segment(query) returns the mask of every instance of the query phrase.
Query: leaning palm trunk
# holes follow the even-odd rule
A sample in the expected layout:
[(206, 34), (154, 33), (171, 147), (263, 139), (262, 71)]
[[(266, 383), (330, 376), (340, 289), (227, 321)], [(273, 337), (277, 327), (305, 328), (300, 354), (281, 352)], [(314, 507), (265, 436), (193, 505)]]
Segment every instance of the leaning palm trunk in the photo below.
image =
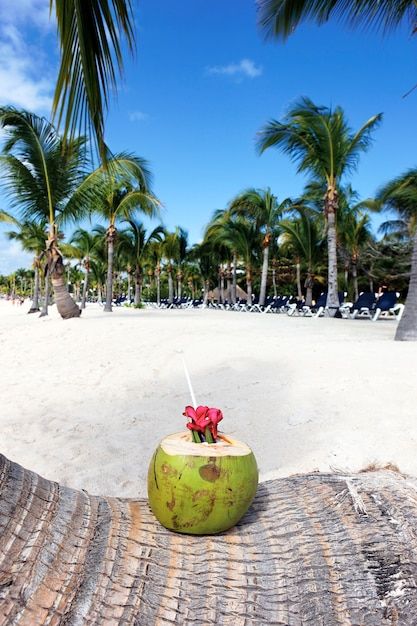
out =
[(178, 272), (177, 277), (178, 285), (177, 289), (178, 299), (181, 299), (182, 293), (182, 274)]
[(259, 302), (260, 306), (265, 306), (267, 283), (268, 274), (269, 254), (269, 236), (266, 236), (264, 240), (263, 255), (263, 261), (261, 278), (261, 282)]
[[(260, 484), (253, 504), (241, 523), (226, 533), (195, 539), (165, 530), (154, 518), (145, 499), (92, 496), (45, 479), (0, 456), (0, 509), (1, 599), (0, 626), (53, 624), (109, 626), (126, 624), (191, 626), (197, 624), (213, 626), (234, 624), (312, 626), (412, 626), (416, 624), (417, 524), (416, 479), (404, 477), (392, 471), (367, 472), (353, 475), (312, 473), (273, 480)], [(226, 579), (218, 593), (209, 593)]]
[(395, 337), (395, 340), (406, 341), (417, 341), (417, 228), (414, 237), (414, 242), (412, 256), (411, 272), (408, 293), (406, 300), (404, 313), (399, 323)]
[(300, 301), (302, 299), (302, 295), (301, 278), (301, 266), (300, 261), (301, 260), (297, 259), (296, 266), (296, 274), (297, 292), (297, 296)]
[(57, 246), (57, 233), (56, 228), (53, 224), (47, 243), (46, 253), (48, 272), (50, 276), (55, 298), (55, 302), (59, 313), (63, 319), (68, 319), (74, 317), (79, 317), (81, 314), (81, 310), (71, 297), (68, 291), (62, 255)]
[(106, 301), (104, 309), (105, 312), (112, 312), (113, 284), (113, 271), (114, 249), (114, 245), (116, 234), (116, 230), (115, 226), (111, 224), (107, 230), (106, 235), (107, 244), (108, 248), (108, 266), (107, 270), (106, 291)]
[(327, 219), (327, 233), (328, 255), (328, 289), (326, 306), (329, 307), (328, 311), (330, 315), (334, 316), (340, 304), (338, 296), (337, 256), (336, 237), (336, 222), (335, 217), (338, 206), (338, 193), (335, 187), (330, 185), (327, 190), (325, 198), (325, 215)]
[(34, 267), (34, 279), (33, 298), (32, 303), (30, 309), (27, 313), (32, 313), (39, 312), (39, 295), (40, 279), (39, 262), (39, 258), (35, 256)]

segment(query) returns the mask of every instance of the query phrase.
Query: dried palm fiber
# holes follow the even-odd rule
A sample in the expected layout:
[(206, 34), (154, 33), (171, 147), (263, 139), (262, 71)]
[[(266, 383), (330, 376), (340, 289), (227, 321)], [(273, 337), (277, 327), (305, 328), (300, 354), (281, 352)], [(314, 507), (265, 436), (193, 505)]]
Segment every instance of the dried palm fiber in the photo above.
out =
[(262, 483), (251, 510), (238, 526), (220, 536), (200, 537), (173, 534), (161, 527), (152, 516), (145, 500), (122, 499), (91, 496), (51, 482), (0, 456), (0, 624), (81, 626), (93, 624), (150, 626), (154, 625), (291, 626), (397, 626), (417, 624), (417, 480), (388, 471), (352, 475), (322, 474), (301, 475)]

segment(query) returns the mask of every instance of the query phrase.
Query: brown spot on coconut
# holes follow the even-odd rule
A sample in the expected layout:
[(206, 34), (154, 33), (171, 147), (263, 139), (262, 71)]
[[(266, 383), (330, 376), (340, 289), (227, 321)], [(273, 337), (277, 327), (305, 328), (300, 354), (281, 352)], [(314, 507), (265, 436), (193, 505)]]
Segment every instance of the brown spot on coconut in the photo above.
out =
[(190, 432), (186, 431), (171, 435), (162, 440), (154, 454), (149, 467), (148, 478), (148, 494), (151, 510), (164, 527), (179, 532), (193, 534), (214, 534), (224, 531), (233, 526), (243, 517), (252, 502), (256, 492), (258, 481), (258, 468), (252, 451), (247, 445), (231, 437), (219, 435), (217, 443), (194, 443)]

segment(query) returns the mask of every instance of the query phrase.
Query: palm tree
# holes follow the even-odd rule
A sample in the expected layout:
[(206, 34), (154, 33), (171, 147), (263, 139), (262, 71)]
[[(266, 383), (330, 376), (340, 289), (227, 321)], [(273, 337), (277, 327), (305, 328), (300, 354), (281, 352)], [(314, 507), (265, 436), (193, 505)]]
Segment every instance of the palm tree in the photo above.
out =
[(356, 211), (354, 206), (343, 218), (342, 224), (339, 223), (340, 243), (347, 256), (347, 263), (351, 268), (354, 293), (354, 299), (357, 300), (359, 296), (358, 279), (358, 265), (362, 251), (368, 247), (372, 237), (369, 214), (362, 211)]
[(94, 134), (101, 161), (106, 165), (108, 152), (104, 140), (104, 117), (108, 106), (110, 91), (115, 91), (117, 70), (121, 74), (123, 67), (122, 51), (124, 38), (130, 51), (134, 48), (133, 16), (131, 0), (98, 0), (62, 2), (61, 0), (50, 0), (51, 10), (55, 8), (61, 54), (60, 64), (53, 104), (53, 111), (59, 123), (64, 120), (65, 135), (74, 136), (78, 130)]
[(327, 227), (328, 265), (328, 285), (327, 306), (335, 312), (339, 306), (337, 274), (337, 250), (336, 217), (339, 201), (339, 189), (343, 176), (357, 166), (360, 153), (368, 149), (371, 143), (372, 132), (381, 120), (381, 114), (372, 117), (355, 133), (349, 128), (343, 110), (339, 107), (332, 109), (316, 106), (309, 98), (303, 98), (290, 109), (283, 122), (272, 120), (261, 130), (258, 145), (261, 152), (272, 146), (280, 149), (298, 164), (298, 172), (308, 172), (314, 181), (326, 184), (323, 206)]
[(16, 223), (18, 230), (5, 232), (8, 238), (19, 242), (23, 250), (34, 253), (33, 267), (34, 271), (34, 281), (33, 298), (29, 313), (39, 312), (40, 273), (41, 269), (41, 259), (45, 252), (45, 243), (47, 236), (46, 229), (47, 225), (46, 222), (37, 223), (32, 221), (27, 220), (21, 223)]
[(182, 283), (184, 275), (184, 264), (186, 260), (187, 256), (188, 246), (188, 232), (181, 227), (177, 227), (176, 231), (178, 242), (177, 270), (176, 276), (178, 283), (178, 287), (177, 292), (178, 298), (181, 299), (182, 293)]
[(135, 279), (135, 291), (134, 302), (135, 306), (140, 305), (142, 298), (143, 271), (146, 258), (150, 251), (153, 242), (162, 242), (164, 232), (164, 228), (160, 225), (155, 228), (148, 234), (143, 224), (133, 219), (127, 220), (128, 228), (120, 232), (120, 237), (119, 250), (128, 261), (129, 265), (133, 266)]
[(149, 262), (155, 276), (157, 295), (157, 304), (159, 307), (161, 300), (161, 261), (164, 255), (164, 241), (161, 242), (153, 241), (149, 248), (148, 254)]
[(3, 147), (3, 154), (0, 158), (0, 167), (3, 172), (2, 183), (11, 200), (11, 204), (19, 208), (24, 219), (48, 220), (49, 235), (46, 244), (47, 273), (51, 278), (58, 310), (63, 318), (78, 317), (81, 312), (79, 308), (69, 295), (65, 284), (63, 258), (58, 245), (59, 234), (58, 227), (81, 216), (86, 210), (86, 199), (80, 191), (74, 199), (73, 193), (85, 175), (82, 167), (86, 164), (85, 143), (83, 138), (65, 141), (58, 135), (54, 127), (44, 119), (24, 111), (19, 111), (11, 107), (1, 107), (0, 112), (0, 128), (4, 129), (6, 140)]
[(358, 0), (350, 2), (342, 0), (257, 0), (258, 8), (258, 21), (267, 36), (285, 39), (294, 32), (299, 24), (304, 21), (312, 20), (319, 24), (322, 24), (333, 18), (342, 19), (352, 24), (362, 24), (367, 27), (371, 25), (384, 31), (392, 30), (407, 22), (412, 25), (413, 31), (417, 18), (417, 9), (415, 0)]
[(81, 309), (85, 309), (89, 282), (89, 277), (91, 266), (91, 258), (94, 254), (95, 250), (100, 246), (100, 239), (92, 233), (79, 227), (73, 234), (71, 238), (70, 243), (74, 256), (79, 259), (85, 270), (84, 276), (83, 289), (81, 301)]
[(408, 171), (386, 184), (377, 194), (377, 198), (384, 207), (397, 211), (401, 219), (413, 225), (414, 232), (412, 233), (413, 241), (413, 247), (411, 263), (411, 272), (404, 313), (399, 323), (395, 337), (396, 340), (409, 341), (417, 341), (417, 230), (416, 226), (417, 204), (417, 169), (413, 169)]
[(117, 235), (117, 222), (122, 219), (131, 219), (137, 211), (154, 218), (158, 212), (160, 204), (156, 197), (150, 192), (150, 181), (151, 177), (147, 163), (143, 158), (125, 153), (121, 153), (99, 167), (86, 177), (78, 192), (87, 196), (90, 200), (91, 211), (108, 220), (108, 226), (106, 232), (106, 240), (108, 256), (105, 312), (112, 312), (114, 252)]
[(213, 251), (215, 250), (218, 257), (221, 262), (226, 261), (228, 270), (227, 271), (228, 280), (230, 281), (230, 272), (232, 282), (227, 292), (231, 294), (228, 297), (234, 305), (236, 303), (237, 281), (238, 249), (240, 242), (239, 232), (234, 227), (235, 222), (242, 218), (229, 209), (217, 210), (206, 228), (204, 236), (204, 241), (209, 243)]
[(173, 232), (166, 232), (163, 244), (163, 255), (167, 262), (168, 286), (168, 301), (172, 304), (174, 297), (174, 284), (173, 279), (174, 265), (179, 256), (179, 245), (178, 228)]
[(306, 277), (304, 285), (306, 292), (306, 305), (311, 306), (312, 302), (312, 295), (314, 283), (314, 273), (315, 269), (322, 257), (322, 244), (321, 229), (317, 219), (311, 211), (305, 206), (300, 205), (293, 207), (299, 218), (283, 220), (280, 225), (283, 232), (282, 239), (282, 246), (283, 252), (291, 251), (294, 255), (296, 259), (297, 281), (297, 288), (298, 298), (302, 299), (301, 278), (301, 261), (305, 262), (306, 270)]
[(283, 214), (290, 204), (289, 198), (279, 204), (276, 197), (272, 193), (270, 189), (262, 190), (250, 188), (237, 196), (230, 204), (230, 211), (244, 216), (254, 221), (257, 229), (262, 235), (262, 243), (263, 257), (259, 303), (262, 307), (265, 303), (269, 262), (269, 255), (271, 243), (274, 234), (277, 235), (279, 222)]

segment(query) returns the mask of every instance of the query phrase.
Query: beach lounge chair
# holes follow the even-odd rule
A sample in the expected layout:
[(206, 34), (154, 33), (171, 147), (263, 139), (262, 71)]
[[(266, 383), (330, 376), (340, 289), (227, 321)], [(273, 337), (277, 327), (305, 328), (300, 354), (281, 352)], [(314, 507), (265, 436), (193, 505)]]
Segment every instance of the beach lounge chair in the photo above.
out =
[(373, 292), (362, 292), (359, 297), (354, 304), (347, 302), (342, 305), (339, 310), (343, 318), (347, 318), (351, 317), (352, 319), (359, 318), (371, 318), (375, 307), (376, 298)]
[(404, 310), (404, 305), (397, 302), (398, 297), (398, 293), (392, 291), (383, 293), (377, 301), (375, 305), (375, 312), (372, 317), (372, 321), (376, 321), (380, 318), (395, 318), (398, 322), (401, 318)]

